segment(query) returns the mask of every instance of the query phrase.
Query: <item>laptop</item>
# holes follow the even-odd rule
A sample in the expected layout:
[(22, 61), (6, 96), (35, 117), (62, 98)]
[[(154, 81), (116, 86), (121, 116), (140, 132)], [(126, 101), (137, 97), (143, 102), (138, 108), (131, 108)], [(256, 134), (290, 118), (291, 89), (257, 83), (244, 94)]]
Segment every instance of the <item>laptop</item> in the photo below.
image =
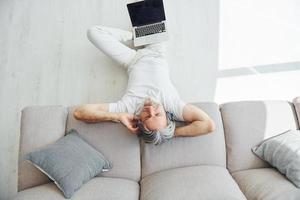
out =
[(133, 36), (134, 46), (139, 46), (156, 43), (168, 40), (168, 35), (166, 25), (166, 21), (164, 9), (163, 2), (162, 0), (146, 0), (128, 4), (127, 5), (128, 10), (132, 24), (133, 30)]

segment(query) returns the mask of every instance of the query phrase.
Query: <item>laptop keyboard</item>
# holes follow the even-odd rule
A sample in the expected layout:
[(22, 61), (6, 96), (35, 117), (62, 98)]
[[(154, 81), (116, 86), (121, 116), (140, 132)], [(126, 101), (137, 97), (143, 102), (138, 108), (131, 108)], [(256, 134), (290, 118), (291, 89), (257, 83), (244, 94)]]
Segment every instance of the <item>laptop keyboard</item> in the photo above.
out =
[(158, 24), (153, 24), (139, 27), (135, 29), (135, 33), (136, 37), (140, 37), (153, 34), (167, 31), (165, 29), (165, 23), (156, 23)]

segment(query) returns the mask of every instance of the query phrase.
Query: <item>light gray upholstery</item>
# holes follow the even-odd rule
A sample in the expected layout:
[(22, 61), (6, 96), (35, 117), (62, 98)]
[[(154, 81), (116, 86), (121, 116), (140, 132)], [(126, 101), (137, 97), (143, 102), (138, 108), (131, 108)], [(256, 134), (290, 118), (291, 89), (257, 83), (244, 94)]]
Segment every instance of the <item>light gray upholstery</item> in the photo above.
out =
[(287, 179), (294, 183), (297, 188), (300, 188), (300, 130), (291, 130), (284, 133), (268, 139), (264, 141), (260, 144), (252, 149), (252, 150), (257, 156), (266, 161), (272, 166), (276, 168), (279, 172), (285, 175)]
[(69, 113), (67, 123), (67, 131), (71, 129), (76, 129), (81, 137), (103, 154), (112, 164), (112, 169), (108, 172), (99, 175), (101, 176), (122, 178), (126, 178), (137, 181), (140, 180), (141, 167), (140, 164), (140, 145), (139, 140), (137, 136), (129, 132), (122, 124), (118, 123), (109, 122), (93, 123), (87, 123), (80, 121), (76, 120), (73, 116), (73, 109), (76, 107), (69, 107)]
[(237, 182), (243, 193), (244, 193), (248, 200), (300, 200), (300, 189), (297, 188), (281, 174), (276, 170), (272, 168), (263, 168), (261, 169), (254, 169), (236, 172), (232, 174), (234, 178)]
[(193, 104), (204, 110), (215, 122), (216, 126), (216, 130), (210, 134), (201, 136), (193, 137), (180, 137), (174, 138), (161, 145), (145, 144), (147, 143), (142, 142), (142, 177), (158, 171), (180, 167), (190, 166), (197, 165), (211, 165), (226, 166), (226, 156), (223, 130), (222, 121), (218, 105), (214, 103), (206, 103), (205, 102), (201, 103)]
[[(27, 107), (22, 111), (19, 174), (19, 192), (16, 199), (29, 200), (65, 199), (63, 195), (54, 183), (50, 183), (46, 176), (30, 164), (22, 161), (24, 154), (53, 143), (64, 136), (65, 132), (75, 128), (82, 138), (102, 153), (112, 163), (113, 169), (100, 175), (106, 177), (96, 177), (85, 184), (74, 195), (72, 199), (88, 200), (99, 199), (139, 199), (140, 187), (138, 183), (142, 176), (140, 200), (174, 200), (178, 199), (229, 200), (241, 199), (260, 200), (293, 200), (300, 199), (300, 191), (283, 176), (251, 152), (251, 148), (265, 139), (290, 129), (299, 129), (295, 110), (293, 104), (285, 101), (244, 101), (221, 104), (221, 113), (217, 104), (209, 102), (194, 103), (211, 116), (216, 125), (216, 130), (212, 133), (203, 136), (174, 138), (161, 145), (145, 144), (142, 140), (141, 144), (136, 135), (132, 134), (120, 123), (105, 122), (97, 123), (87, 123), (76, 120), (73, 116), (74, 107), (65, 108), (60, 106), (41, 106)], [(233, 173), (234, 180), (227, 170)]]
[(49, 182), (48, 177), (41, 172), (34, 166), (24, 159), (24, 155), (28, 153), (52, 143), (53, 143), (65, 135), (65, 128), (67, 116), (67, 109), (61, 106), (31, 106), (23, 109), (21, 119), (21, 126), (20, 145), (18, 179), (18, 191), (28, 188)]
[(196, 166), (192, 167), (186, 167), (163, 171), (144, 177), (141, 182), (141, 200), (211, 200), (246, 200), (245, 196), (242, 193), (239, 189), (238, 185), (234, 181), (227, 170), (223, 167), (215, 166)]
[(221, 105), (221, 111), (224, 127), (226, 143), (227, 159), (227, 167), (231, 173), (232, 172), (242, 170), (256, 168), (269, 167), (268, 164), (260, 159), (251, 152), (251, 148), (265, 139), (291, 129), (297, 129), (297, 124), (294, 107), (291, 103), (284, 101), (273, 101), (250, 101), (232, 102)]
[[(112, 178), (96, 177), (91, 180), (82, 186), (74, 195), (71, 199), (74, 200), (135, 200), (139, 200), (139, 187), (138, 183), (133, 181), (124, 179)], [(57, 187), (54, 183), (49, 183), (43, 185), (32, 188), (19, 192), (15, 200), (66, 200), (62, 193)]]
[(300, 96), (298, 97), (297, 97), (293, 99), (293, 103), (295, 107), (296, 112), (297, 114), (298, 124), (300, 127)]
[(80, 187), (94, 177), (99, 174), (104, 170), (109, 170), (111, 166), (108, 160), (99, 152), (92, 147), (82, 139), (78, 135), (78, 134), (75, 130), (71, 130), (66, 136), (58, 140), (57, 142), (39, 150), (27, 154), (26, 158), (42, 171), (51, 179), (55, 182), (55, 183), (61, 190), (66, 198), (72, 197), (75, 192), (80, 189)]

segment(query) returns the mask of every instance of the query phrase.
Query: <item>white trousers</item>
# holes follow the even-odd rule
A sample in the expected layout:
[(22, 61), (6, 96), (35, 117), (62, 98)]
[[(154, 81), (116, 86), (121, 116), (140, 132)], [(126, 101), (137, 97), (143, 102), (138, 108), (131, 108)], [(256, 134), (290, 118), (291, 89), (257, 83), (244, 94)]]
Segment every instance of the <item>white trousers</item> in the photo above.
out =
[[(105, 54), (114, 60), (118, 63), (126, 68), (130, 65), (131, 61), (135, 58), (138, 50), (133, 49), (123, 44), (133, 39), (133, 35), (131, 32), (116, 28), (107, 27), (103, 26), (95, 26), (87, 30), (87, 35), (89, 40), (100, 50)], [(147, 49), (153, 50), (165, 55), (165, 47), (164, 43), (158, 43), (156, 44), (152, 44), (143, 46)]]

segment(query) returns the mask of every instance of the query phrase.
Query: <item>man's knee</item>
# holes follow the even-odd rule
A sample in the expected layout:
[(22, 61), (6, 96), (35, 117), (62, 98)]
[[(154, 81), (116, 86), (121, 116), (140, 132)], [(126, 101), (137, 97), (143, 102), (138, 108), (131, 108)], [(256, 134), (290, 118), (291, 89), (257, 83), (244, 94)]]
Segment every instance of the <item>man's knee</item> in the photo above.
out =
[(87, 36), (90, 41), (93, 41), (96, 36), (97, 38), (97, 35), (102, 34), (103, 34), (107, 33), (102, 26), (96, 25), (98, 26), (93, 26), (89, 28), (88, 28), (87, 32)]

